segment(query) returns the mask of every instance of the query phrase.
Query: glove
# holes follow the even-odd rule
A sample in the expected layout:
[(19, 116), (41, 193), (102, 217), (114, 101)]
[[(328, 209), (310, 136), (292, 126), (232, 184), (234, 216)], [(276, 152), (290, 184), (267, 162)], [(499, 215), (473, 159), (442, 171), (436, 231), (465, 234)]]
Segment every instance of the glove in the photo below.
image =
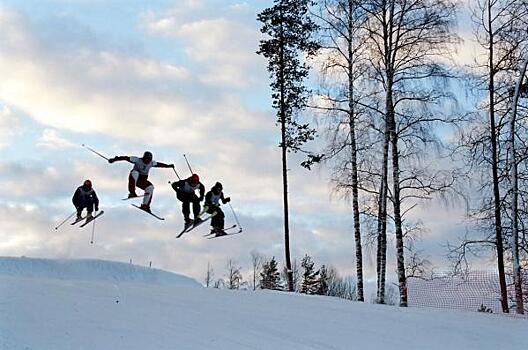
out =
[(199, 199), (200, 202), (204, 200), (204, 196), (200, 196)]
[(225, 203), (227, 203), (231, 201), (230, 197), (226, 197), (228, 198), (225, 198)]
[(95, 211), (97, 212), (99, 209), (98, 205), (95, 206)]
[(175, 167), (175, 165), (174, 164), (170, 164), (169, 167), (174, 169)]
[(109, 164), (110, 163), (114, 163), (115, 162), (117, 157), (112, 158), (108, 159)]

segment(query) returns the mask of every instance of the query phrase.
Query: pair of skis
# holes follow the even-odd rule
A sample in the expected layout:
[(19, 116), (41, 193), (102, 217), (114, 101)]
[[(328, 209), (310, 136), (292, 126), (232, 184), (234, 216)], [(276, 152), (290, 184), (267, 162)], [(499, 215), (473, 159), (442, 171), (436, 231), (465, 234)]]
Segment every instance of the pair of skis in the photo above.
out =
[(201, 217), (207, 210), (208, 209), (204, 209), (199, 215), (198, 217), (200, 220), (189, 225), (185, 225), (183, 230), (175, 237), (179, 239), (182, 235), (191, 231), (201, 225), (205, 222), (209, 221), (215, 214), (216, 216), (216, 212), (203, 219)]
[(234, 235), (239, 234), (243, 231), (239, 229), (239, 231), (235, 232), (229, 232), (229, 231), (238, 227), (236, 224), (222, 230), (223, 234), (218, 235), (218, 232), (213, 231), (213, 230), (209, 233), (203, 236), (204, 237), (205, 237), (208, 239), (212, 239), (217, 238)]
[(80, 222), (86, 219), (86, 221), (81, 225), (80, 226), (81, 229), (96, 219), (104, 214), (104, 211), (100, 211), (100, 212), (90, 218), (83, 217), (79, 219), (77, 219), (70, 225), (75, 225)]

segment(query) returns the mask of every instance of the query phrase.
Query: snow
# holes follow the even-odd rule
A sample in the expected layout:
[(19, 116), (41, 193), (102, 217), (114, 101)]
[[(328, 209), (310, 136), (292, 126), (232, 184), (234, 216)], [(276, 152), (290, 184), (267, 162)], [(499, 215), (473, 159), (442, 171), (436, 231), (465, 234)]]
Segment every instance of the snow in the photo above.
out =
[(33, 278), (46, 279), (80, 280), (89, 281), (124, 282), (140, 282), (152, 284), (173, 285), (185, 285), (197, 287), (201, 285), (193, 279), (161, 270), (148, 268), (130, 264), (93, 259), (65, 260), (38, 259), (32, 258), (18, 258), (0, 257), (0, 276), (29, 277)]
[(528, 321), (474, 312), (456, 312), (445, 310), (391, 307), (359, 303), (325, 297), (306, 296), (267, 291), (234, 291), (203, 288), (193, 279), (167, 272), (127, 264), (97, 260), (52, 260), (21, 258), (0, 258), (0, 349), (70, 350), (75, 349), (276, 349), (467, 349), (528, 349)]

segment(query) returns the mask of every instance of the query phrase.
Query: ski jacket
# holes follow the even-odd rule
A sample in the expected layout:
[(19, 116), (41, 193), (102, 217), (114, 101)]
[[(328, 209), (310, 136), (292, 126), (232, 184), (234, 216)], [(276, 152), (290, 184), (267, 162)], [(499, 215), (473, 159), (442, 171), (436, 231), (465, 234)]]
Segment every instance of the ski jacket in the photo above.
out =
[(146, 164), (143, 162), (142, 158), (131, 156), (130, 158), (129, 156), (129, 161), (134, 164), (132, 171), (137, 171), (140, 175), (144, 175), (148, 176), (149, 170), (157, 165), (157, 162), (153, 160), (150, 163)]
[(213, 206), (214, 207), (218, 207), (220, 206), (220, 202), (221, 200), (224, 205), (226, 202), (222, 190), (219, 194), (215, 194), (211, 189), (205, 196), (205, 205), (209, 207)]
[(97, 207), (99, 203), (99, 200), (96, 193), (93, 188), (88, 190), (83, 186), (79, 186), (73, 195), (72, 200), (73, 204), (77, 207), (83, 202), (87, 199), (91, 200), (94, 204)]
[(185, 180), (181, 180), (172, 184), (173, 189), (178, 192), (179, 191), (189, 194), (194, 194), (197, 189), (198, 191), (199, 189), (200, 197), (203, 197), (205, 192), (205, 188), (203, 184), (200, 182), (196, 185), (192, 185), (188, 179)]

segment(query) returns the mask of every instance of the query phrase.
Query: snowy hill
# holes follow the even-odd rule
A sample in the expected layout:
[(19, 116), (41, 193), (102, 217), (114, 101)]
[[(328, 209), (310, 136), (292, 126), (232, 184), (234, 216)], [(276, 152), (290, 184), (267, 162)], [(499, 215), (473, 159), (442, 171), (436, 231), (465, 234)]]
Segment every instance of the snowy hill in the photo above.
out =
[(528, 349), (528, 321), (486, 314), (443, 311), (428, 309), (407, 309), (349, 302), (333, 298), (304, 296), (273, 292), (232, 291), (202, 288), (191, 279), (166, 272), (118, 263), (92, 260), (60, 261), (36, 259), (0, 258), (0, 349), (68, 350), (91, 349), (124, 349), (128, 350), (189, 349), (402, 349), (479, 349)]
[(25, 277), (45, 279), (79, 280), (90, 281), (127, 282), (139, 282), (151, 284), (201, 286), (198, 282), (190, 278), (157, 269), (152, 269), (140, 266), (130, 264), (91, 259), (69, 260), (59, 260), (24, 258), (0, 257), (0, 276)]

